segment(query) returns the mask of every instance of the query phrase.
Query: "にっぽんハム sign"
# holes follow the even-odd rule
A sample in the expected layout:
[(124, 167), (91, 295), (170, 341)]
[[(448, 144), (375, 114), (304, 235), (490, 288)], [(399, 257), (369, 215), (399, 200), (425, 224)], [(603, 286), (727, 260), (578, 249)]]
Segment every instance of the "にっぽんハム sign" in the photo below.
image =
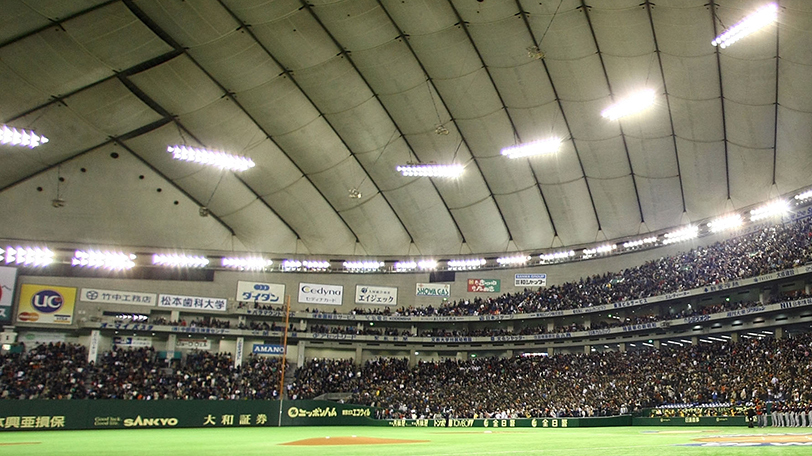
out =
[(468, 285), (468, 292), (500, 292), (500, 279), (468, 279), (467, 283)]
[(17, 321), (23, 323), (38, 323), (71, 325), (72, 321), (77, 290), (76, 288), (44, 285), (25, 284), (21, 286), (17, 317)]

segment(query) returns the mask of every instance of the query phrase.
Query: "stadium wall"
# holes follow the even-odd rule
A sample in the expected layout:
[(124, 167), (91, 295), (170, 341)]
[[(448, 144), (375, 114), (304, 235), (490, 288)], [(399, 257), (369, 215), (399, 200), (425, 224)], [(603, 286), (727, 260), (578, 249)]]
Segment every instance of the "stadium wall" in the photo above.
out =
[(744, 416), (724, 417), (634, 418), (628, 415), (607, 417), (573, 418), (475, 419), (460, 418), (380, 420), (374, 419), (374, 409), (365, 406), (322, 401), (207, 401), (197, 400), (181, 401), (73, 400), (0, 400), (0, 431), (23, 430), (135, 429), (144, 428), (171, 428), (317, 426), (450, 427), (497, 428), (551, 428), (639, 426), (746, 426)]

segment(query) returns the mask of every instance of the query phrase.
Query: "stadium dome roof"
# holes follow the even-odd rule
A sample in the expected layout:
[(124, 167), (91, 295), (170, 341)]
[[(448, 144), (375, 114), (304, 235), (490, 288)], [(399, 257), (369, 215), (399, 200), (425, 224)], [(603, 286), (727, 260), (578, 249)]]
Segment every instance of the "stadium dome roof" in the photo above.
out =
[[(51, 141), (34, 149), (0, 146), (0, 237), (35, 241), (290, 254), (382, 255), (447, 255), (537, 250), (617, 239), (666, 229), (752, 205), (812, 185), (812, 1), (780, 0), (779, 21), (726, 49), (710, 45), (715, 36), (765, 2), (721, 0), (594, 1), (424, 0), (111, 0), (41, 1), (7, 0), (0, 21), (0, 122), (47, 136)], [(168, 144), (212, 148), (252, 158), (257, 166), (241, 173), (171, 159)], [(655, 89), (656, 103), (644, 113), (614, 122), (601, 117), (602, 109), (640, 87)], [(410, 162), (463, 163), (464, 174), (456, 180), (402, 177), (395, 167)], [(552, 136), (563, 138), (558, 154), (512, 160), (500, 155), (501, 148)]]

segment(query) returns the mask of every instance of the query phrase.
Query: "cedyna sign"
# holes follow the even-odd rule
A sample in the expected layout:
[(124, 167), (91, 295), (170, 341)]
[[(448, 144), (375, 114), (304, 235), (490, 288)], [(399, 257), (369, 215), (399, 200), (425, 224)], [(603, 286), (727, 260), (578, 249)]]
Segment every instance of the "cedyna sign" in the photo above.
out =
[(277, 355), (284, 355), (284, 348), (282, 345), (266, 344), (254, 344), (252, 350), (252, 354)]

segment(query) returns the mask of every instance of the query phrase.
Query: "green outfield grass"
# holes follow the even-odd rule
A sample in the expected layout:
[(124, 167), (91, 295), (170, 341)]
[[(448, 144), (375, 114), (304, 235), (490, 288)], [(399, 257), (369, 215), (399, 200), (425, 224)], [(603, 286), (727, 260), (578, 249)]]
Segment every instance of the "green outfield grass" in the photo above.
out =
[[(696, 443), (693, 439), (729, 435), (750, 435), (762, 437), (771, 434), (808, 434), (812, 441), (812, 429), (773, 429), (674, 427), (630, 427), (551, 429), (468, 429), (349, 427), (287, 427), (283, 428), (98, 430), (87, 431), (5, 432), (0, 434), (0, 453), (18, 456), (69, 455), (174, 455), (217, 456), (232, 455), (329, 456), (382, 455), (388, 456), (559, 455), (601, 456), (606, 455), (720, 455), (724, 456), (777, 454), (786, 455), (808, 455), (812, 446), (756, 447), (692, 447), (679, 444)], [(305, 439), (316, 438), (326, 443), (337, 442), (339, 437), (429, 440), (425, 443), (370, 445), (288, 446), (280, 444)]]

